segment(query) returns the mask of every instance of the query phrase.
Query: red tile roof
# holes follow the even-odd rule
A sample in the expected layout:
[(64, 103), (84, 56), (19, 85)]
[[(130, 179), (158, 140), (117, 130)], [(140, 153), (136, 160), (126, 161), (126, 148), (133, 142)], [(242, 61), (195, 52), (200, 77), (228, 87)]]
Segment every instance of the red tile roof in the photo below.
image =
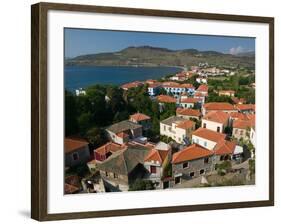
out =
[(144, 114), (140, 113), (136, 113), (130, 116), (131, 121), (132, 119), (136, 121), (140, 121), (152, 119), (150, 117)]
[(192, 144), (194, 145), (189, 146), (182, 150), (178, 152), (173, 154), (172, 163), (180, 163), (185, 161), (189, 161), (201, 158), (208, 157), (212, 155), (213, 155), (213, 151), (206, 149), (196, 144)]
[(204, 92), (208, 92), (208, 85), (204, 84), (201, 84), (197, 89), (196, 91)]
[(161, 83), (157, 83), (159, 82), (155, 83), (150, 83), (149, 82), (148, 87), (153, 88), (155, 88), (161, 86)]
[(133, 81), (135, 82), (126, 83), (121, 86), (123, 89), (128, 89), (138, 87), (143, 85), (143, 83), (139, 81)]
[(202, 119), (212, 121), (219, 123), (226, 124), (228, 120), (230, 115), (229, 114), (222, 111), (211, 111), (207, 113)]
[(236, 104), (235, 107), (239, 110), (251, 110), (255, 111), (255, 105), (253, 104)]
[(191, 128), (195, 126), (195, 122), (194, 122), (190, 120), (185, 120), (187, 121), (183, 121), (176, 125), (178, 126), (176, 126), (177, 128), (186, 129)]
[(236, 110), (234, 106), (232, 104), (224, 102), (212, 102), (204, 104), (204, 108), (208, 110)]
[(64, 186), (64, 190), (65, 194), (70, 194), (77, 193), (79, 190), (79, 188), (75, 186), (65, 183)]
[(166, 95), (159, 95), (158, 97), (157, 95), (157, 99), (159, 102), (166, 103), (176, 103), (176, 99), (174, 97)]
[(233, 154), (234, 151), (236, 146), (236, 143), (232, 141), (223, 140), (219, 142), (218, 142), (214, 149), (216, 155), (222, 155), (229, 154)]
[(200, 92), (195, 92), (194, 97), (204, 97), (208, 95), (207, 93), (207, 95)]
[(65, 138), (64, 141), (64, 151), (65, 153), (69, 153), (75, 151), (84, 147), (88, 145), (89, 144), (86, 140), (82, 139), (75, 139), (69, 138)]
[(196, 103), (200, 101), (199, 99), (195, 98), (184, 98), (183, 100), (182, 98), (180, 102), (183, 103)]
[(117, 136), (124, 139), (125, 138), (129, 137), (129, 135), (128, 134), (124, 132), (119, 132), (121, 133), (117, 133)]
[(249, 120), (247, 115), (239, 112), (231, 112), (230, 115), (231, 118), (234, 119)]
[(101, 155), (105, 155), (109, 152), (114, 153), (112, 152), (116, 152), (123, 149), (124, 147), (124, 146), (111, 142), (106, 143), (105, 145), (98, 147), (100, 148), (95, 149), (95, 152), (99, 153)]
[(199, 110), (187, 108), (177, 108), (176, 113), (180, 115), (192, 116), (196, 116), (197, 117), (201, 116), (201, 114)]
[(185, 83), (180, 86), (182, 87), (192, 89), (194, 89), (194, 86), (192, 84), (188, 83)]
[(255, 125), (254, 121), (250, 120), (234, 120), (233, 123), (233, 128), (244, 129), (245, 129), (255, 126)]
[(144, 161), (147, 162), (154, 160), (152, 161), (158, 161), (161, 165), (164, 162), (169, 152), (169, 150), (161, 150), (151, 149), (149, 153), (146, 157)]
[(218, 142), (225, 139), (226, 135), (226, 134), (221, 133), (213, 131), (208, 129), (203, 128), (199, 128), (193, 132), (192, 135), (193, 135), (206, 139), (210, 140), (214, 142)]

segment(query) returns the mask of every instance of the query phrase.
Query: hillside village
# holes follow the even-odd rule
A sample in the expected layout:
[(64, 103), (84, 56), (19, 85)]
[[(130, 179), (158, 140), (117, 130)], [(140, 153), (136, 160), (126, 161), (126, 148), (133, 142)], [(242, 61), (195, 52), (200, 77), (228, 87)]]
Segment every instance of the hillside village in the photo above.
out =
[[(87, 89), (77, 89), (74, 95), (69, 94), (66, 103), (67, 108), (79, 102), (79, 107), (86, 108), (89, 112), (82, 114), (77, 121), (86, 130), (77, 135), (77, 127), (67, 127), (66, 136), (64, 141), (65, 149), (65, 194), (84, 193), (113, 192), (196, 187), (229, 186), (251, 184), (255, 184), (255, 148), (256, 144), (255, 129), (255, 103), (251, 93), (255, 91), (254, 75), (253, 71), (242, 72), (238, 69), (218, 68), (210, 66), (204, 62), (175, 74), (164, 77), (160, 80), (135, 81), (116, 87), (104, 88), (99, 86)], [(88, 126), (93, 116), (95, 117), (95, 129)], [(72, 118), (68, 113), (66, 123)], [(119, 108), (129, 107), (128, 112)], [(104, 112), (110, 108), (111, 113)]]

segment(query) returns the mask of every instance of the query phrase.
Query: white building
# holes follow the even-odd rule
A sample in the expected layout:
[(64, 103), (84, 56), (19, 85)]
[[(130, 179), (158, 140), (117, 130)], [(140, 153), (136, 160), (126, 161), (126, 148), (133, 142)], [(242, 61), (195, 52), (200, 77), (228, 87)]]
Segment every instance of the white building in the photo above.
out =
[(179, 103), (182, 108), (192, 108), (201, 101), (199, 100), (201, 99), (193, 98), (181, 98), (180, 103)]
[(158, 94), (161, 88), (161, 84), (159, 83), (150, 83), (152, 84), (148, 84), (148, 93), (150, 96), (154, 96)]
[(227, 127), (229, 124), (229, 119), (230, 115), (224, 112), (220, 111), (212, 111), (208, 113), (202, 118), (202, 126), (200, 127), (206, 128), (210, 130), (218, 132), (223, 133), (226, 126)]
[(76, 96), (86, 95), (86, 91), (84, 89), (80, 88), (78, 89), (76, 89), (75, 92)]
[(178, 143), (183, 144), (188, 143), (191, 137), (192, 132), (195, 130), (195, 122), (191, 121), (192, 120), (187, 120), (181, 117), (172, 116), (160, 122), (160, 135), (172, 138), (172, 139)]
[(207, 84), (207, 78), (205, 77), (198, 77), (197, 79), (196, 77), (196, 82), (200, 83), (201, 84)]
[(201, 146), (210, 150), (214, 150), (214, 149), (218, 142), (225, 139), (226, 135), (222, 133), (216, 132), (208, 129), (202, 128), (200, 128), (198, 129), (192, 133), (192, 142), (197, 144)]

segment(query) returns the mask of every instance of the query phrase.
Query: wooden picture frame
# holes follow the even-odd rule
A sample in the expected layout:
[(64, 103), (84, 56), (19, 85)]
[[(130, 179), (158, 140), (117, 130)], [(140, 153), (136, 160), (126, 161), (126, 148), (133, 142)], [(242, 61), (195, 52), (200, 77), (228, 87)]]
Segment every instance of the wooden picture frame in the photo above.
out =
[[(31, 96), (32, 143), (31, 152), (32, 157), (31, 172), (31, 187), (31, 217), (39, 221), (69, 219), (133, 215), (179, 212), (236, 208), (270, 206), (274, 206), (274, 18), (268, 17), (246, 16), (217, 14), (174, 11), (168, 11), (132, 8), (123, 8), (81, 5), (46, 3), (40, 3), (32, 5), (31, 22), (31, 26), (32, 30), (31, 35), (32, 42), (31, 55), (32, 60), (31, 69), (31, 74), (32, 80), (31, 85), (32, 89)], [(158, 207), (101, 211), (95, 211), (68, 213), (48, 214), (47, 167), (48, 144), (47, 143), (47, 127), (48, 123), (47, 114), (48, 108), (47, 89), (47, 59), (48, 38), (47, 29), (48, 24), (47, 13), (51, 10), (56, 10), (82, 12), (90, 12), (144, 16), (153, 16), (171, 18), (188, 18), (209, 20), (226, 21), (245, 22), (260, 23), (269, 25), (269, 103), (269, 199), (261, 201), (249, 201), (224, 203), (178, 206)]]

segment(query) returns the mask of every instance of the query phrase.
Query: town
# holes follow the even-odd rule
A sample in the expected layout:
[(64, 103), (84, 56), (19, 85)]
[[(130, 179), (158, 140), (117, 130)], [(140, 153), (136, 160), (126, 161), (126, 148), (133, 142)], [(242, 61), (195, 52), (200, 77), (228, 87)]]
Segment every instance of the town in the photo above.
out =
[(77, 89), (74, 94), (66, 91), (65, 113), (66, 135), (64, 140), (65, 166), (65, 194), (133, 191), (140, 190), (154, 190), (199, 187), (211, 187), (255, 184), (255, 75), (253, 70), (241, 67), (214, 67), (205, 62), (184, 69), (179, 73), (166, 76), (158, 80), (135, 81), (118, 86), (110, 85), (95, 85), (85, 89)]

